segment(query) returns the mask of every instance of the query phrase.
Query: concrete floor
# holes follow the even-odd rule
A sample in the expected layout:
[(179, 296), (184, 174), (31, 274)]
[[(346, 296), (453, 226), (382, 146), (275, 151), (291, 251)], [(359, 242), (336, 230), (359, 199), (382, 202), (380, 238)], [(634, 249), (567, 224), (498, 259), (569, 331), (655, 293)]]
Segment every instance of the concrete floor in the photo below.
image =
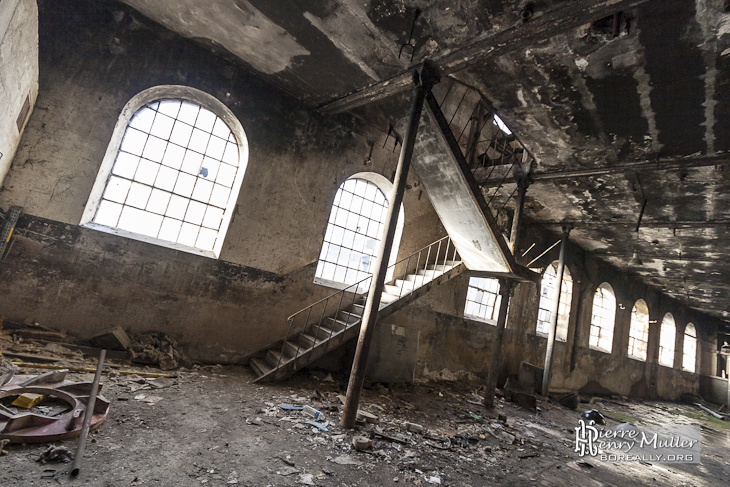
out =
[[(378, 423), (361, 429), (366, 436), (375, 426), (404, 443), (375, 438), (372, 450), (362, 453), (351, 450), (352, 433), (337, 426), (341, 405), (337, 395), (344, 393), (344, 377), (325, 382), (303, 372), (284, 383), (252, 385), (250, 371), (236, 367), (209, 367), (179, 373), (174, 386), (150, 391), (137, 376), (104, 376), (104, 395), (112, 402), (107, 422), (91, 437), (79, 479), (69, 479), (70, 464), (40, 464), (35, 461), (48, 445), (9, 445), (7, 456), (0, 458), (0, 486), (68, 485), (118, 486), (125, 485), (176, 486), (220, 485), (273, 486), (317, 485), (328, 486), (439, 485), (468, 486), (495, 485), (625, 485), (727, 485), (730, 480), (730, 423), (715, 421), (695, 408), (684, 404), (601, 398), (592, 405), (581, 404), (578, 412), (539, 399), (537, 413), (531, 413), (498, 397), (496, 410), (490, 413), (478, 404), (479, 384), (442, 383), (387, 387), (377, 384), (364, 391), (362, 408), (378, 416)], [(651, 423), (700, 424), (702, 428), (702, 465), (654, 465), (635, 463), (611, 463), (585, 458), (591, 466), (582, 465), (573, 446), (580, 409), (596, 408), (617, 419), (642, 424)], [(297, 421), (306, 419), (276, 407), (281, 403), (309, 404), (325, 413), (327, 433)], [(406, 432), (400, 424), (406, 420), (426, 427), (424, 434)], [(507, 426), (500, 426), (490, 415), (506, 414)], [(72, 451), (76, 444), (74, 440), (62, 443)], [(478, 422), (470, 413), (485, 417), (485, 422)], [(464, 437), (477, 439), (471, 445)], [(447, 436), (452, 445), (445, 450)]]

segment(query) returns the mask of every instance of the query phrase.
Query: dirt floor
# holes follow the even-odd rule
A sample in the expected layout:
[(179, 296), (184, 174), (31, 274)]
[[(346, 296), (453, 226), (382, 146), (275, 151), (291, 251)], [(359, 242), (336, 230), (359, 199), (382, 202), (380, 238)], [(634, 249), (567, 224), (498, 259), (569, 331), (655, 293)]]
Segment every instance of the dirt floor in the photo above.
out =
[[(346, 386), (344, 379), (303, 371), (284, 383), (252, 384), (253, 375), (245, 368), (215, 366), (175, 372), (176, 379), (161, 384), (133, 375), (106, 374), (103, 378), (103, 394), (111, 403), (107, 422), (91, 435), (79, 478), (69, 478), (70, 463), (40, 463), (36, 461), (49, 445), (7, 445), (8, 455), (0, 457), (0, 486), (82, 485), (101, 486), (147, 485), (152, 486), (291, 486), (310, 485), (335, 486), (431, 485), (472, 486), (496, 485), (581, 486), (622, 485), (720, 486), (730, 484), (730, 424), (714, 419), (690, 405), (611, 398), (594, 399), (592, 404), (580, 404), (577, 411), (539, 399), (536, 414), (498, 397), (493, 412), (480, 405), (479, 385), (460, 382), (434, 382), (416, 385), (371, 385), (363, 392), (362, 409), (377, 416), (377, 423), (362, 425), (351, 431), (339, 427), (340, 397)], [(609, 427), (622, 422), (700, 424), (702, 429), (702, 464), (613, 463), (575, 454), (575, 429), (582, 410), (593, 408), (605, 413)], [(303, 422), (312, 419), (298, 411), (281, 409), (280, 404), (299, 406), (309, 405), (325, 414), (318, 426)], [(354, 434), (373, 438), (372, 448), (360, 453), (350, 445)], [(407, 421), (423, 426), (423, 431), (409, 431), (401, 424)], [(92, 380), (93, 374), (70, 374), (73, 380)], [(75, 451), (76, 439), (58, 443)], [(39, 373), (45, 370), (22, 369), (23, 373)]]

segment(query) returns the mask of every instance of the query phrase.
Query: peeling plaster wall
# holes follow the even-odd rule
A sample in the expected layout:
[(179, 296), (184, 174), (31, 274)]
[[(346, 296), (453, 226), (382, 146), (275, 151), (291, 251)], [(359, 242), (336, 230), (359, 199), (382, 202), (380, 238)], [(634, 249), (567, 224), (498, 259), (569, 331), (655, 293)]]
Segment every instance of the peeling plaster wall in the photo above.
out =
[[(38, 105), (28, 125), (0, 197), (0, 207), (27, 202), (12, 251), (0, 268), (0, 315), (20, 321), (31, 316), (43, 324), (84, 337), (111, 325), (120, 324), (130, 332), (163, 331), (178, 339), (194, 359), (217, 362), (236, 362), (285, 336), (287, 316), (334, 291), (312, 283), (331, 204), (340, 183), (357, 172), (378, 172), (391, 180), (398, 155), (380, 141), (369, 140), (344, 125), (312, 115), (295, 100), (237, 66), (156, 25), (128, 18), (128, 8), (112, 2), (57, 1), (40, 1), (40, 91)], [(210, 93), (229, 107), (241, 122), (249, 139), (250, 158), (238, 203), (219, 261), (78, 227), (81, 215), (120, 111), (130, 98), (146, 88), (164, 84), (184, 84)], [(406, 219), (400, 253), (404, 255), (435, 240), (443, 231), (415, 175), (410, 176), (404, 202)], [(372, 162), (366, 162), (373, 142)]]
[[(38, 23), (37, 6), (35, 0), (1, 0), (0, 5), (0, 184), (1, 186), (9, 169), (21, 138), (22, 132), (33, 109), (38, 91)], [(27, 100), (28, 111), (19, 128), (17, 122)]]

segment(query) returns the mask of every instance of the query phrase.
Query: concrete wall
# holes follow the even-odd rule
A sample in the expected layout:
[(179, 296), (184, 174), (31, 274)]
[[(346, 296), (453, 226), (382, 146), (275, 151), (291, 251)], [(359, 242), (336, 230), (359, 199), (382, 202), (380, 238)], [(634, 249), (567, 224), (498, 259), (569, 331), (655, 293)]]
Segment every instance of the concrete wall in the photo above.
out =
[[(36, 0), (0, 0), (0, 184), (1, 186), (9, 169), (30, 114), (35, 104), (38, 91), (38, 16)], [(20, 117), (21, 121), (20, 129), (17, 122)], [(26, 113), (25, 117), (21, 117), (21, 112)], [(27, 108), (25, 112), (22, 111), (25, 104)]]
[[(194, 43), (130, 13), (130, 9), (114, 2), (57, 1), (40, 1), (40, 90), (38, 106), (31, 118), (0, 196), (0, 207), (27, 202), (14, 247), (0, 269), (0, 314), (13, 320), (33, 317), (41, 323), (83, 336), (117, 323), (131, 332), (161, 330), (179, 339), (194, 359), (233, 363), (285, 336), (287, 316), (334, 291), (312, 283), (330, 208), (338, 186), (351, 175), (368, 170), (392, 178), (398, 154), (389, 146), (384, 149), (385, 129), (380, 140), (368, 140), (357, 131), (311, 113), (288, 95)], [(119, 114), (129, 99), (144, 89), (163, 84), (189, 85), (215, 96), (233, 111), (246, 131), (250, 150), (249, 163), (233, 219), (218, 261), (78, 227), (80, 218)], [(414, 174), (403, 201), (406, 218), (401, 256), (431, 242), (443, 231)], [(365, 163), (373, 143), (372, 161)]]
[[(711, 375), (714, 354), (706, 352), (712, 349), (720, 324), (716, 319), (693, 310), (641, 283), (630, 275), (612, 268), (576, 247), (569, 245), (566, 261), (572, 275), (574, 285), (567, 341), (555, 343), (551, 390), (579, 390), (587, 394), (615, 394), (676, 399), (684, 392), (698, 392), (700, 374)], [(492, 324), (465, 319), (463, 313), (468, 283), (468, 276), (461, 276), (389, 318), (385, 322), (418, 329), (421, 334), (416, 375), (448, 368), (452, 373), (464, 369), (486, 378), (491, 355), (491, 345), (496, 327)], [(547, 339), (536, 334), (539, 293), (538, 285), (524, 283), (517, 286), (512, 299), (505, 332), (505, 346), (500, 380), (504, 381), (509, 374), (516, 374), (521, 360), (543, 367)], [(609, 282), (615, 291), (618, 302), (612, 353), (606, 353), (588, 348), (593, 294), (602, 282)], [(631, 310), (637, 299), (644, 299), (649, 306), (650, 322), (648, 358), (646, 362), (627, 357)], [(667, 367), (657, 364), (661, 320), (666, 312), (672, 312), (677, 324), (674, 367)], [(681, 365), (684, 327), (692, 321), (698, 331), (697, 373), (682, 372)], [(558, 238), (547, 234), (538, 227), (528, 227), (525, 231), (523, 251), (535, 242), (537, 249), (546, 248)], [(544, 267), (556, 259), (559, 250), (557, 247), (534, 265)], [(541, 252), (533, 249), (533, 255)]]
[[(164, 331), (178, 339), (194, 359), (235, 363), (283, 337), (288, 315), (332, 292), (312, 282), (330, 207), (338, 186), (350, 175), (366, 171), (392, 177), (397, 156), (370, 132), (353, 119), (328, 120), (306, 110), (297, 101), (232, 63), (137, 16), (116, 2), (41, 1), (40, 6), (40, 90), (37, 107), (29, 122), (0, 197), (0, 207), (26, 203), (14, 247), (0, 269), (0, 314), (11, 319), (34, 318), (46, 325), (84, 336), (117, 323), (131, 332)], [(220, 259), (209, 259), (77, 226), (119, 114), (129, 99), (144, 89), (163, 84), (188, 85), (214, 95), (233, 111), (244, 127), (250, 144), (249, 166)], [(701, 342), (697, 349), (711, 348), (719, 324), (571, 246), (566, 259), (575, 283), (567, 342), (555, 343), (553, 387), (595, 393), (612, 393), (675, 398), (682, 392), (697, 392), (699, 375), (680, 371), (682, 330), (690, 320), (696, 325)], [(381, 374), (397, 363), (414, 367), (415, 377), (444, 368), (486, 376), (495, 326), (462, 317), (469, 278), (461, 275), (383, 321), (375, 361)], [(516, 372), (522, 360), (542, 367), (547, 339), (535, 335), (539, 289), (533, 284), (521, 284), (515, 291), (508, 318), (501, 380)], [(445, 234), (415, 174), (411, 174), (404, 201), (405, 223), (399, 254), (403, 257)], [(605, 280), (613, 286), (619, 303), (612, 354), (589, 350), (588, 339), (593, 292)], [(643, 362), (627, 358), (628, 333), (632, 304), (642, 297), (650, 309), (649, 361)], [(677, 355), (673, 369), (656, 364), (660, 320), (670, 310), (677, 321)], [(524, 248), (544, 249), (557, 238), (538, 227), (524, 229)], [(407, 348), (394, 346), (391, 324), (406, 327)], [(700, 351), (698, 370), (711, 375), (713, 361)], [(331, 361), (346, 370), (350, 348)], [(545, 266), (557, 257), (557, 247), (536, 265)], [(372, 144), (372, 162), (366, 162)]]

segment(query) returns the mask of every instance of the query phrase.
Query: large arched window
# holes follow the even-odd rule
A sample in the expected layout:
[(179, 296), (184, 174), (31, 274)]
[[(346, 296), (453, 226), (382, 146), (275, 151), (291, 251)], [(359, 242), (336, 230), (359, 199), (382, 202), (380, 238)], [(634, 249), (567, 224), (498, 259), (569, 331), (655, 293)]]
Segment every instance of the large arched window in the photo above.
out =
[[(548, 266), (543, 275), (542, 280), (536, 331), (537, 335), (547, 336), (549, 332), (552, 315), (551, 311), (554, 305), (554, 296), (557, 285), (557, 260)], [(558, 318), (555, 339), (563, 341), (567, 340), (569, 317), (572, 295), (573, 281), (569, 270), (566, 265), (564, 269), (558, 307)]]
[(628, 356), (639, 360), (646, 361), (647, 357), (649, 326), (649, 311), (645, 300), (639, 299), (632, 308), (629, 334), (628, 349)]
[(612, 349), (612, 344), (616, 310), (616, 302), (615, 295), (611, 286), (607, 283), (603, 283), (597, 288), (593, 301), (589, 345), (592, 348), (605, 352), (610, 353)]
[[(359, 282), (371, 275), (376, 264), (376, 256), (386, 220), (389, 203), (383, 190), (388, 191), (392, 188), (391, 183), (384, 177), (374, 173), (361, 173), (347, 179), (338, 189), (332, 207), (315, 275), (315, 282), (336, 287), (349, 286)], [(402, 206), (398, 217), (397, 228), (390, 257), (390, 264), (395, 262), (403, 226), (404, 215)], [(386, 281), (392, 277), (392, 268), (386, 276)]]
[(684, 333), (682, 366), (683, 370), (694, 373), (696, 368), (697, 337), (695, 326), (690, 322), (686, 327)]
[(99, 230), (143, 241), (212, 257), (218, 257), (231, 219), (247, 164), (248, 150), (244, 131), (237, 119), (222, 103), (208, 94), (184, 86), (161, 86), (146, 90), (136, 96), (126, 105), (119, 119), (80, 224)]
[(671, 367), (674, 367), (676, 332), (676, 325), (672, 313), (666, 313), (662, 321), (661, 327), (660, 329), (659, 352), (658, 363), (664, 366)]

